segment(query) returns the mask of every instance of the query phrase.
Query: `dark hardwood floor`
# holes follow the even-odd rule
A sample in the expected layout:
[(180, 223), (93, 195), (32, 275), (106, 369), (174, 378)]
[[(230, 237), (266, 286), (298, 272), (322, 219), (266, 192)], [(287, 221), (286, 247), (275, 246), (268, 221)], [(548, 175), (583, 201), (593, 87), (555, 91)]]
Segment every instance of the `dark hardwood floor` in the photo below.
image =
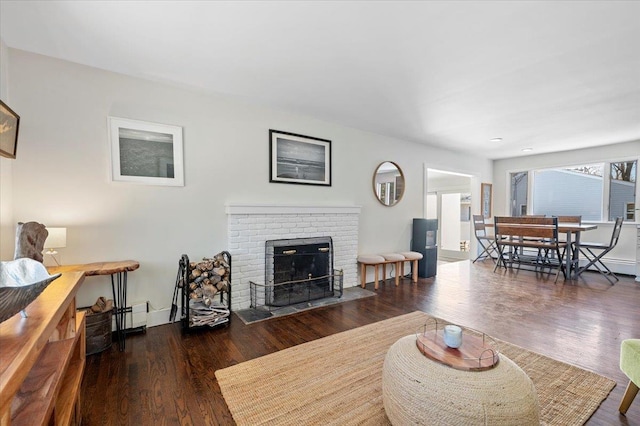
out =
[(405, 279), (397, 289), (391, 279), (383, 284), (375, 296), (248, 325), (235, 316), (228, 328), (183, 335), (178, 324), (149, 328), (146, 333), (127, 337), (126, 352), (119, 352), (116, 346), (88, 358), (82, 388), (83, 424), (223, 425), (234, 424), (214, 376), (216, 370), (312, 340), (416, 310), (486, 332), (491, 335), (540, 353), (597, 372), (619, 383), (587, 423), (591, 425), (640, 425), (640, 396), (631, 406), (626, 417), (618, 414), (618, 407), (627, 384), (627, 378), (619, 369), (620, 342), (627, 338), (640, 338), (640, 284), (625, 276), (612, 287), (599, 274), (587, 273), (580, 280), (554, 283), (553, 278), (527, 271), (492, 272), (493, 266), (489, 261), (471, 264), (467, 261), (440, 265), (436, 279), (421, 279), (417, 285)]

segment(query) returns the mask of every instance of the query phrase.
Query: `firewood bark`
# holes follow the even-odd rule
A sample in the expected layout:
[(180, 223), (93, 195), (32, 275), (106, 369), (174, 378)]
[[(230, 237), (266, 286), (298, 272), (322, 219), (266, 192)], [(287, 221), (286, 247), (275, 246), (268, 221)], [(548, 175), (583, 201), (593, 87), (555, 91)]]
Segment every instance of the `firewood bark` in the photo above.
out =
[[(223, 254), (219, 254), (211, 258), (204, 258), (199, 262), (190, 262), (190, 266), (191, 272), (188, 277), (190, 291), (190, 298), (196, 302), (201, 302), (208, 306), (213, 306), (213, 297), (222, 292), (227, 292), (229, 288), (230, 265), (224, 259)], [(211, 314), (207, 313), (207, 316)]]

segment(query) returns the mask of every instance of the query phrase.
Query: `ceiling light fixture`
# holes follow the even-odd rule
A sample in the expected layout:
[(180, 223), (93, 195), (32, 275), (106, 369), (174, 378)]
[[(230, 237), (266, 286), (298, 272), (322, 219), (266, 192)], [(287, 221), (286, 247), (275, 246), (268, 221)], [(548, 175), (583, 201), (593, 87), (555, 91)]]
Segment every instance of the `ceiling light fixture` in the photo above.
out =
[(498, 137), (496, 138), (494, 138), (490, 139), (490, 142), (495, 142), (493, 143), (502, 142), (503, 139)]
[(526, 148), (522, 149), (522, 152), (532, 152), (533, 150), (533, 148)]

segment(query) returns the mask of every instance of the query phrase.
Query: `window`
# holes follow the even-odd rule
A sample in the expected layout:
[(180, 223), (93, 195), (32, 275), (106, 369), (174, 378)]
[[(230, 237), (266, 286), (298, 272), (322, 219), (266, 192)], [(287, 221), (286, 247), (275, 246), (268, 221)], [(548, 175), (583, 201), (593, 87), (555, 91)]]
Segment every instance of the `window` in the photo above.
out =
[[(547, 216), (562, 215), (581, 215), (584, 221), (600, 221), (605, 220), (614, 221), (616, 217), (622, 216), (627, 221), (637, 221), (636, 198), (638, 194), (637, 179), (637, 159), (628, 161), (607, 162), (569, 166), (547, 169), (510, 173), (510, 213), (514, 216), (529, 214), (542, 214)], [(528, 204), (527, 194), (529, 190), (531, 199)]]
[(597, 221), (602, 220), (603, 202), (603, 164), (588, 164), (577, 166), (533, 171), (533, 192), (532, 197), (533, 213), (550, 216), (559, 215), (581, 215), (583, 220)]
[(523, 216), (527, 214), (528, 180), (528, 172), (516, 172), (510, 174), (510, 184), (511, 216)]
[(637, 161), (629, 161), (625, 162), (616, 162), (610, 164), (609, 198), (609, 220), (614, 221), (617, 217), (622, 216), (629, 221), (635, 221), (635, 201), (636, 189), (637, 167)]

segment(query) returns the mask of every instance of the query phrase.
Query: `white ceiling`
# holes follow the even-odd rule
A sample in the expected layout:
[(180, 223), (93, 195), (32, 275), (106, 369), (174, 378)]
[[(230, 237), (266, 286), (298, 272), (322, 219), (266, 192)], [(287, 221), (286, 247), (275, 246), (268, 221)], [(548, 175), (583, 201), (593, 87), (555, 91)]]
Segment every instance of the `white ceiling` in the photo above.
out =
[[(306, 2), (74, 1), (0, 1), (0, 37), (11, 48), (17, 48), (125, 74), (192, 87), (199, 90), (229, 94), (253, 102), (308, 115), (381, 134), (497, 159), (523, 155), (522, 148), (534, 148), (533, 154), (615, 143), (640, 139), (640, 1), (479, 2), (327, 1)], [(503, 142), (489, 142), (494, 137), (503, 137)]]

